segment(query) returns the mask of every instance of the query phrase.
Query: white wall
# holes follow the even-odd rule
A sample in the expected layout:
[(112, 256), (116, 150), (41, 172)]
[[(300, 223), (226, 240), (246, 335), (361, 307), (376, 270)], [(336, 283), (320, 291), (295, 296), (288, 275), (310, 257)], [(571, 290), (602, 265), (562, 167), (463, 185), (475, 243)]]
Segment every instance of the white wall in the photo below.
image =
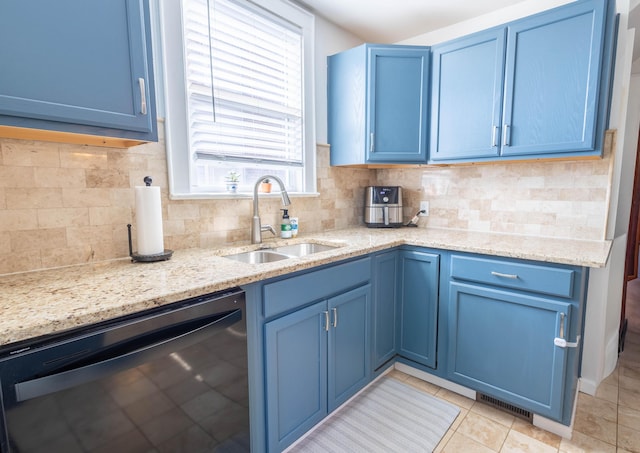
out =
[(640, 76), (631, 76), (635, 30), (627, 30), (630, 5), (629, 0), (618, 0), (615, 5), (620, 16), (615, 75), (610, 120), (610, 128), (617, 130), (617, 137), (611, 187), (609, 222), (606, 237), (614, 241), (606, 268), (591, 270), (585, 325), (585, 337), (581, 383), (581, 390), (587, 393), (594, 394), (600, 382), (614, 370), (617, 363), (622, 291), (629, 216), (632, 194), (638, 132), (640, 121)]
[(327, 56), (352, 48), (362, 43), (361, 39), (319, 16), (316, 16), (316, 21), (315, 25), (316, 33), (316, 45), (315, 49), (316, 69), (315, 78), (316, 90), (315, 94), (316, 98), (316, 139), (318, 143), (326, 144), (328, 140), (327, 135)]

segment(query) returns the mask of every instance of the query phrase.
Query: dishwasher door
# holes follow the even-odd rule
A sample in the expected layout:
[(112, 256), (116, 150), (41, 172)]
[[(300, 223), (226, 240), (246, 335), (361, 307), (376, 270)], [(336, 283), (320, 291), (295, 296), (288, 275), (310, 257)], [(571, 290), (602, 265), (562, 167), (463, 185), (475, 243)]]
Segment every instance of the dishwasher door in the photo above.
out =
[(248, 374), (244, 291), (236, 290), (202, 296), (68, 332), (18, 344), (0, 351), (0, 374), (1, 384), (0, 439), (3, 453), (32, 452), (108, 452), (249, 451)]

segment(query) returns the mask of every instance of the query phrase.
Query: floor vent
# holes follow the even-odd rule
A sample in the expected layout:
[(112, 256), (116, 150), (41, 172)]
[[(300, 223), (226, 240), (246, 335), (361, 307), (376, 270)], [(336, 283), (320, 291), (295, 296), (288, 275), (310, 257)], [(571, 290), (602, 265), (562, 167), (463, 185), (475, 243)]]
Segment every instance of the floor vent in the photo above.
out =
[(525, 410), (506, 402), (500, 400), (485, 394), (478, 392), (477, 391), (476, 400), (483, 402), (491, 406), (533, 423), (533, 414), (529, 411)]

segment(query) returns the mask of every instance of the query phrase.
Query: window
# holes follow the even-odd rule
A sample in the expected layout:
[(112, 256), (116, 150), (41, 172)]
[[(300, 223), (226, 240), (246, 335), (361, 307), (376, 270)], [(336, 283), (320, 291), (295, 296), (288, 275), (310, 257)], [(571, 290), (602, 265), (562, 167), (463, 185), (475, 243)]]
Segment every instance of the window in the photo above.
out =
[(295, 193), (315, 192), (315, 125), (313, 95), (313, 15), (283, 0), (172, 0), (161, 2), (165, 67), (167, 145), (171, 192), (173, 197), (182, 197), (225, 193), (227, 176), (232, 172), (240, 175), (239, 192), (251, 192), (258, 177), (267, 174), (276, 175), (284, 181), (288, 191)]

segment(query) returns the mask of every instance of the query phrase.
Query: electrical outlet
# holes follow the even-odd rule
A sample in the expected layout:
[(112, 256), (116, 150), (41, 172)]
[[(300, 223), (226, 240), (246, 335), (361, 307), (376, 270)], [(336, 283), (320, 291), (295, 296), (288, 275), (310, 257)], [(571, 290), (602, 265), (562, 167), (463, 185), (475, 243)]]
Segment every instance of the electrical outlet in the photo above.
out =
[(420, 216), (428, 216), (429, 214), (429, 202), (424, 200), (420, 202), (420, 211), (425, 211), (420, 213)]

